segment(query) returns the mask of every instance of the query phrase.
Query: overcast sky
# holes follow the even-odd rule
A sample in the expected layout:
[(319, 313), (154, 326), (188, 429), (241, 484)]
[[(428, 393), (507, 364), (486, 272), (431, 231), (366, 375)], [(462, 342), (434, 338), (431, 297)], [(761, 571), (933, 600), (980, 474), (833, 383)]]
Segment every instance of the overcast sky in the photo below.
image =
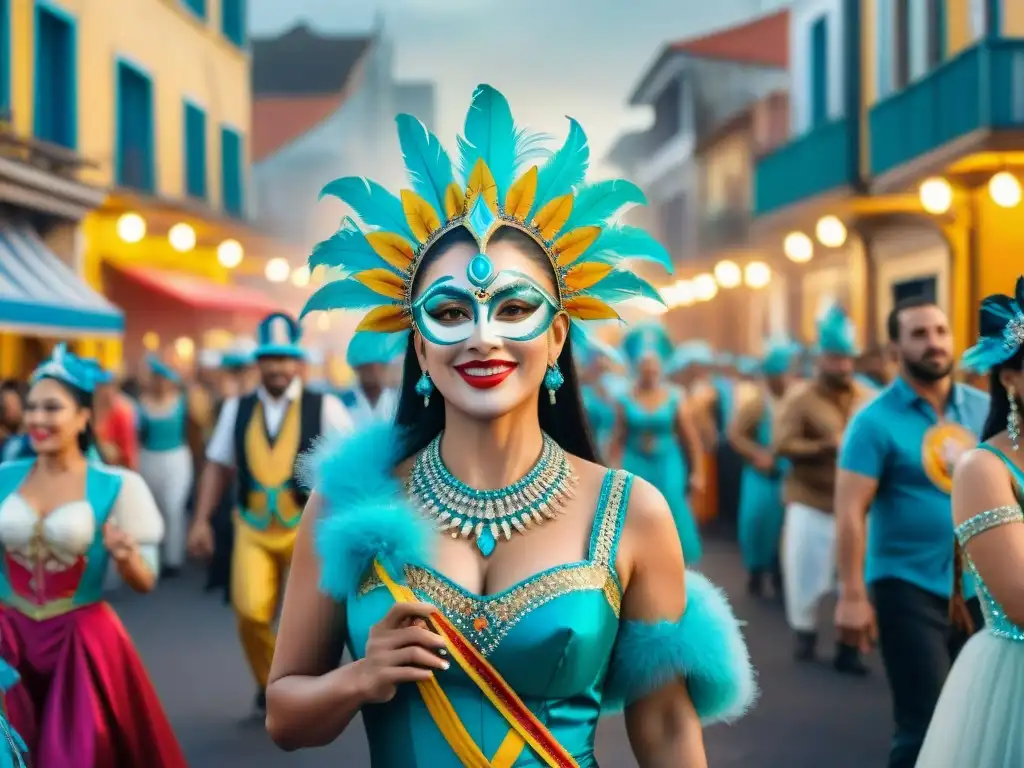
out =
[(643, 127), (648, 115), (627, 112), (624, 101), (646, 67), (653, 61), (664, 41), (692, 37), (787, 3), (777, 0), (480, 0), (250, 0), (250, 22), (255, 35), (274, 34), (302, 20), (326, 32), (359, 32), (372, 28), (376, 13), (381, 13), (395, 46), (396, 74), (400, 79), (432, 80), (437, 84), (438, 129), (446, 145), (459, 130), (474, 86), (485, 81), (506, 93), (519, 123), (563, 137), (566, 129), (564, 114), (579, 119), (589, 135), (593, 155), (601, 159), (623, 127)]

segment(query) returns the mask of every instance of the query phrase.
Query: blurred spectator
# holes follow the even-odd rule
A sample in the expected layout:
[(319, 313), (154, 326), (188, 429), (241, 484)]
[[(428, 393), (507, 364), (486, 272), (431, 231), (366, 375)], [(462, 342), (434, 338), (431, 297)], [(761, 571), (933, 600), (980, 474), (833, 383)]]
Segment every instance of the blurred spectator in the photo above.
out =
[(98, 386), (94, 395), (94, 427), (100, 452), (105, 462), (112, 465), (126, 467), (133, 470), (138, 468), (139, 447), (135, 409), (128, 397), (120, 392), (114, 383)]
[(0, 383), (0, 443), (5, 442), (10, 438), (20, 432), (22, 423), (25, 391), (22, 384), (14, 380), (9, 379)]

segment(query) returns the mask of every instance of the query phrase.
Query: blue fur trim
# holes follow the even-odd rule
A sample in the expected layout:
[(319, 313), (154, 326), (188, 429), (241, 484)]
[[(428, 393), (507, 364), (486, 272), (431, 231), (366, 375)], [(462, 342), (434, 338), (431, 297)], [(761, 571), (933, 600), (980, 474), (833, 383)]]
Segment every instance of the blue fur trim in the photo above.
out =
[(338, 600), (344, 600), (355, 594), (375, 558), (379, 558), (394, 578), (402, 581), (405, 564), (429, 562), (431, 532), (425, 521), (413, 511), (406, 499), (401, 485), (393, 475), (395, 447), (400, 444), (400, 436), (391, 424), (373, 424), (354, 434), (333, 436), (322, 440), (303, 461), (304, 480), (321, 496), (324, 507), (315, 532), (316, 548), (321, 561), (321, 590)]
[(683, 677), (698, 715), (705, 724), (736, 719), (748, 710), (758, 696), (755, 675), (740, 627), (724, 594), (702, 575), (688, 570), (686, 577), (687, 608), (679, 622), (663, 622), (622, 621), (606, 681), (604, 710), (615, 711), (664, 686), (674, 679)]

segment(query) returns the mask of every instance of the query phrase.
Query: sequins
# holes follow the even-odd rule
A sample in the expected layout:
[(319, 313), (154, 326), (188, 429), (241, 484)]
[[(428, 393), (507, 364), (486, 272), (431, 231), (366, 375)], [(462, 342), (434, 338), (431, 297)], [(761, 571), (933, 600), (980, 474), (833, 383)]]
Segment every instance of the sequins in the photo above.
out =
[(965, 545), (971, 539), (981, 533), (997, 526), (1017, 522), (1024, 522), (1024, 512), (1019, 505), (1007, 505), (988, 510), (973, 516), (956, 527), (954, 532), (961, 546)]

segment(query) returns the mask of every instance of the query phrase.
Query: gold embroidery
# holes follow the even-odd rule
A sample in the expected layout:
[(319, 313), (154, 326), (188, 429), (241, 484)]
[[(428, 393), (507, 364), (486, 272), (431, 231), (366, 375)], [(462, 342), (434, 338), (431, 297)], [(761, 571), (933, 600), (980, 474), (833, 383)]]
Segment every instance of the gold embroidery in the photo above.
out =
[[(528, 579), (497, 595), (486, 597), (472, 595), (430, 569), (410, 565), (404, 569), (408, 587), (428, 601), (442, 608), (454, 625), (486, 656), (492, 653), (512, 628), (531, 611), (559, 597), (574, 592), (601, 591), (617, 618), (621, 609), (621, 592), (611, 560), (621, 517), (624, 512), (623, 498), (628, 476), (626, 472), (616, 471), (613, 477), (590, 560), (556, 567)], [(383, 585), (371, 569), (357, 591), (361, 598)]]

